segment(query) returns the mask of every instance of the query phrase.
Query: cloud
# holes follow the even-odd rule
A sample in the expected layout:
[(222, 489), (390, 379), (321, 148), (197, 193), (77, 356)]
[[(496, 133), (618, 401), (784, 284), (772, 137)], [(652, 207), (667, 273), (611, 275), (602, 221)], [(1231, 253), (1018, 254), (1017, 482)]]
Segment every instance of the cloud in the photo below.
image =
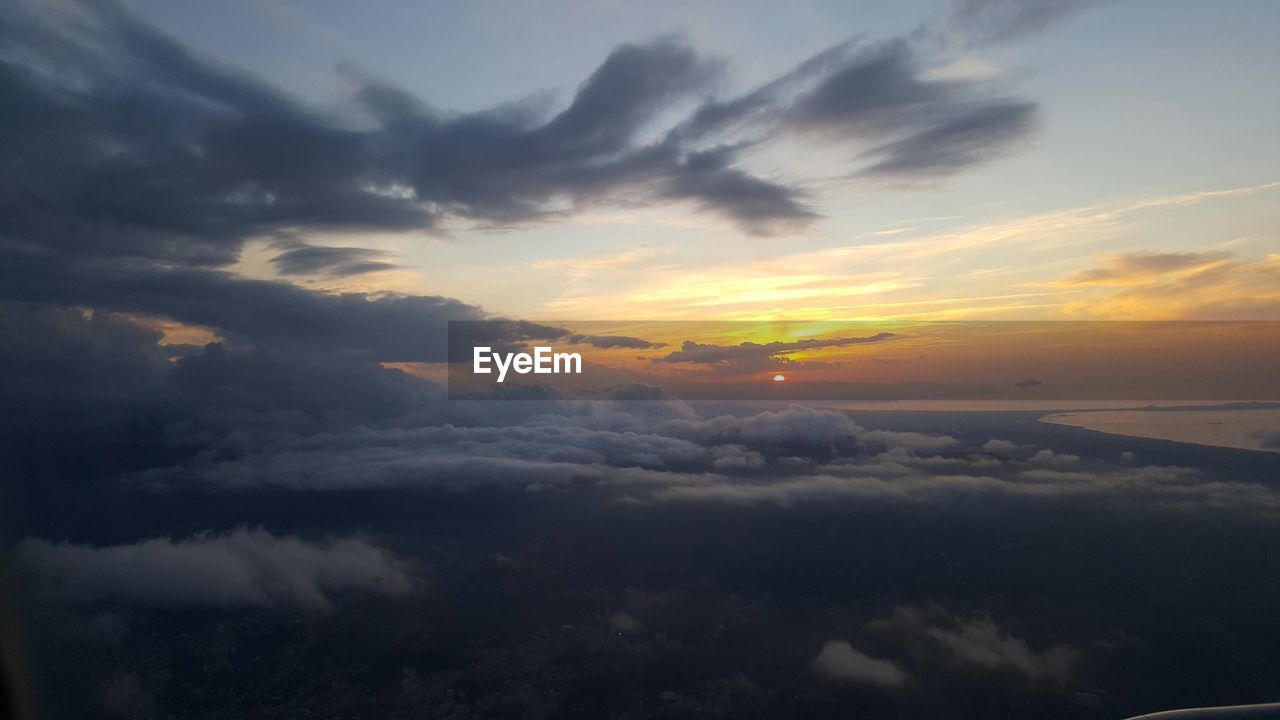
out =
[(623, 634), (632, 634), (641, 632), (644, 628), (643, 624), (633, 616), (624, 612), (617, 612), (611, 614), (608, 619), (608, 625), (611, 631)]
[(1001, 69), (979, 58), (968, 56), (964, 56), (940, 66), (932, 68), (925, 72), (924, 78), (931, 80), (983, 80), (1001, 74)]
[(646, 504), (774, 505), (788, 507), (825, 502), (944, 504), (965, 497), (1008, 497), (1042, 501), (1090, 498), (1138, 504), (1148, 510), (1176, 511), (1212, 509), (1274, 518), (1280, 516), (1280, 495), (1265, 486), (1253, 483), (1209, 481), (1190, 468), (1111, 466), (1094, 470), (1066, 469), (1078, 467), (1079, 458), (1054, 454), (1040, 456), (1038, 467), (1029, 463), (1006, 464), (969, 458), (924, 458), (896, 457), (891, 453), (863, 458), (847, 458), (838, 464), (816, 465), (806, 474), (766, 474), (751, 478), (722, 478), (703, 476), (693, 483), (675, 477), (645, 493), (632, 493), (632, 500)]
[(284, 251), (270, 260), (280, 273), (288, 275), (327, 275), (333, 277), (345, 277), (392, 269), (398, 266), (385, 260), (385, 253), (364, 248), (319, 246), (294, 242), (281, 244)]
[[(0, 396), (16, 413), (4, 427), (2, 450), (11, 468), (64, 468), (67, 481), (88, 482), (115, 479), (141, 487), (169, 487), (197, 482), (212, 488), (278, 487), (298, 490), (598, 486), (607, 497), (648, 505), (697, 504), (796, 506), (816, 502), (943, 504), (962, 497), (1009, 497), (1035, 500), (1091, 498), (1175, 511), (1191, 507), (1268, 516), (1280, 515), (1280, 495), (1262, 485), (1213, 479), (1189, 468), (1112, 464), (1005, 441), (989, 441), (980, 452), (951, 436), (864, 428), (845, 413), (796, 405), (783, 409), (715, 414), (665, 398), (660, 386), (623, 385), (598, 402), (442, 403), (442, 388), (357, 355), (285, 353), (220, 344), (184, 349), (176, 360), (157, 343), (158, 333), (124, 316), (23, 305), (0, 305), (0, 379)], [(508, 333), (535, 332), (516, 324)], [(622, 402), (639, 397), (655, 402)]]
[[(946, 77), (920, 69), (913, 44), (900, 38), (856, 52), (849, 45), (839, 46), (816, 57), (801, 68), (821, 69), (808, 88), (797, 93), (787, 108), (771, 114), (784, 132), (818, 133), (829, 139), (852, 136), (876, 146), (862, 155), (872, 163), (862, 171), (867, 174), (930, 175), (952, 173), (1010, 152), (1034, 130), (1035, 103), (985, 96), (969, 78)], [(751, 104), (753, 114), (759, 114), (763, 101)]]
[(969, 166), (984, 163), (1018, 150), (1034, 128), (1037, 105), (1026, 102), (999, 102), (962, 113), (907, 137), (882, 145), (869, 152), (867, 156), (880, 158), (864, 171), (871, 174), (920, 175), (952, 173)]
[[(441, 114), (402, 90), (349, 73), (359, 118), (320, 113), (258, 78), (199, 56), (113, 2), (66, 7), (8, 4), (0, 17), (0, 83), (12, 98), (0, 155), (14, 180), (0, 185), (0, 233), (10, 240), (0, 246), (0, 298), (165, 317), (249, 344), (306, 352), (353, 353), (390, 363), (440, 359), (444, 321), (487, 317), (481, 309), (444, 297), (322, 292), (224, 273), (249, 238), (358, 230), (439, 230), (450, 219), (476, 223), (535, 222), (600, 204), (692, 202), (757, 232), (817, 217), (802, 201), (804, 190), (751, 174), (745, 152), (787, 134), (831, 133), (854, 146), (881, 144), (887, 154), (928, 170), (968, 163), (970, 141), (950, 129), (975, 108), (1001, 107), (963, 80), (923, 79), (910, 42), (896, 41), (860, 50), (847, 43), (823, 52), (744, 96), (720, 100), (710, 94), (721, 65), (673, 38), (619, 47), (582, 83), (565, 109), (546, 118), (519, 103), (476, 113)], [(392, 268), (384, 254), (365, 248), (286, 241), (272, 263), (281, 274), (343, 277)], [(692, 101), (701, 103), (693, 114), (662, 131), (661, 122)]]
[(1099, 0), (953, 0), (949, 28), (976, 44), (1013, 40), (1043, 31), (1057, 21), (1080, 11), (1090, 6), (1099, 4)]
[(625, 336), (607, 335), (573, 334), (567, 338), (568, 342), (574, 344), (585, 344), (604, 349), (626, 348), (633, 349), (653, 349), (665, 347), (666, 343), (653, 342), (637, 338)]
[(1013, 635), (986, 616), (966, 617), (958, 616), (937, 605), (922, 607), (903, 606), (896, 608), (889, 618), (872, 622), (872, 627), (900, 633), (907, 641), (926, 640), (937, 644), (954, 663), (985, 671), (1006, 671), (1020, 674), (1032, 680), (1068, 681), (1081, 657), (1079, 651), (1067, 645), (1055, 645), (1034, 650), (1025, 639)]
[(938, 453), (956, 450), (960, 445), (959, 441), (949, 436), (923, 433), (879, 430), (860, 430), (858, 434), (859, 441), (865, 445), (877, 446), (882, 445), (887, 448), (910, 451), (914, 453)]
[[(344, 71), (356, 91), (356, 118), (330, 118), (247, 73), (202, 58), (114, 2), (51, 8), (19, 3), (4, 12), (0, 41), (8, 48), (0, 79), (12, 98), (1, 152), (17, 181), (0, 188), (7, 232), (67, 252), (100, 256), (151, 256), (182, 263), (225, 264), (233, 259), (245, 237), (285, 230), (438, 229), (450, 218), (489, 224), (547, 220), (597, 204), (690, 202), (736, 221), (745, 231), (762, 233), (815, 219), (801, 189), (755, 175), (743, 163), (743, 150), (792, 130), (820, 130), (857, 142), (905, 134), (894, 144), (898, 168), (953, 169), (986, 159), (972, 126), (996, 120), (1009, 104), (990, 101), (965, 80), (920, 79), (909, 42), (898, 40), (856, 55), (847, 44), (826, 51), (745, 96), (717, 100), (712, 94), (723, 65), (673, 38), (617, 47), (577, 89), (566, 108), (546, 118), (527, 102), (470, 113), (442, 114), (402, 89)], [(690, 101), (703, 101), (694, 114), (664, 129), (660, 123)], [(744, 143), (730, 132), (745, 125), (754, 128)], [(964, 150), (945, 147), (954, 138)]]
[(1014, 383), (1014, 388), (1019, 389), (1028, 389), (1042, 386), (1045, 384), (1043, 380), (1035, 379), (1027, 379)]
[(1056, 453), (1052, 450), (1048, 449), (1041, 449), (1034, 454), (1030, 460), (1031, 463), (1050, 467), (1070, 467), (1080, 463), (1081, 458), (1075, 455)]
[(70, 604), (121, 602), (166, 607), (292, 607), (318, 611), (331, 608), (334, 594), (351, 590), (397, 597), (411, 591), (412, 583), (399, 561), (386, 551), (360, 539), (349, 538), (313, 543), (291, 536), (278, 537), (264, 530), (241, 528), (225, 534), (204, 533), (180, 540), (164, 537), (129, 544), (98, 547), (27, 538), (18, 545), (18, 557), (34, 575), (34, 592), (40, 597)]
[[(980, 455), (949, 436), (864, 429), (843, 413), (799, 406), (738, 415), (701, 416), (691, 407), (679, 402), (626, 403), (456, 403), (444, 408), (408, 399), (392, 383), (367, 409), (349, 402), (336, 417), (309, 416), (328, 402), (322, 398), (309, 407), (306, 378), (294, 383), (250, 366), (225, 380), (209, 381), (196, 374), (181, 387), (211, 387), (214, 394), (193, 396), (193, 403), (205, 411), (169, 430), (166, 438), (209, 448), (185, 464), (168, 464), (128, 474), (129, 482), (162, 487), (198, 482), (224, 488), (278, 487), (312, 491), (393, 488), (466, 489), (595, 486), (617, 500), (652, 506), (683, 504), (792, 507), (819, 502), (945, 504), (965, 497), (1004, 497), (1043, 501), (1090, 498), (1169, 511), (1194, 508), (1280, 517), (1280, 495), (1262, 485), (1211, 479), (1192, 468), (1105, 463), (1004, 441), (989, 441)], [(227, 387), (235, 388), (236, 404), (218, 400)], [(212, 360), (200, 358), (192, 372)]]
[(895, 337), (894, 333), (883, 332), (867, 337), (830, 338), (826, 339), (813, 338), (791, 341), (778, 341), (767, 343), (742, 342), (736, 345), (723, 345), (705, 344), (687, 340), (682, 343), (680, 350), (653, 359), (653, 362), (702, 364), (710, 366), (729, 366), (742, 369), (754, 369), (762, 367), (772, 367), (789, 362), (786, 358), (788, 354), (818, 349), (875, 343)]
[[(1099, 276), (1086, 271), (1087, 278), (1100, 277), (1094, 284), (1118, 288), (1113, 294), (1086, 297), (1067, 304), (1066, 310), (1070, 315), (1112, 319), (1257, 320), (1273, 320), (1280, 315), (1280, 254), (1269, 254), (1259, 258), (1222, 257), (1192, 254), (1184, 257), (1184, 267), (1161, 272), (1149, 267), (1145, 273), (1123, 273), (1114, 267), (1098, 269)], [(1176, 267), (1177, 258), (1163, 261)]]
[(121, 266), (85, 268), (67, 265), (60, 269), (42, 261), (12, 264), (13, 277), (0, 288), (0, 300), (23, 300), (167, 317), (189, 325), (215, 328), (223, 335), (253, 344), (296, 352), (350, 353), (381, 361), (442, 361), (446, 358), (447, 323), (452, 320), (479, 320), (491, 317), (477, 307), (447, 297), (379, 293), (327, 293), (308, 290), (285, 283), (243, 278), (218, 270)]
[(746, 416), (722, 415), (700, 420), (673, 420), (665, 424), (663, 432), (704, 444), (735, 443), (779, 457), (792, 456), (822, 457), (857, 452), (858, 437), (863, 429), (846, 414), (828, 410), (820, 410), (801, 405), (793, 405), (784, 410), (766, 411)]
[(984, 443), (981, 448), (984, 452), (994, 454), (1004, 454), (1018, 451), (1021, 446), (1011, 441), (993, 438)]
[(1085, 286), (1089, 285), (1120, 286), (1139, 284), (1161, 276), (1173, 275), (1208, 267), (1228, 259), (1230, 254), (1218, 251), (1202, 252), (1152, 253), (1123, 253), (1110, 256), (1106, 266), (1082, 270), (1056, 283), (1061, 286)]
[(1030, 649), (1025, 640), (1008, 635), (988, 619), (964, 622), (956, 629), (931, 628), (929, 634), (946, 646), (959, 661), (985, 668), (996, 669), (1012, 669), (1034, 678), (1050, 678), (1058, 680), (1067, 680), (1078, 653), (1066, 646), (1056, 646), (1037, 652)]
[(660, 386), (634, 382), (626, 382), (612, 385), (605, 388), (598, 393), (597, 398), (618, 401), (639, 400), (652, 401), (667, 401), (671, 400), (665, 389)]
[[(828, 49), (739, 97), (717, 97), (715, 90), (724, 65), (673, 37), (618, 47), (580, 84), (563, 109), (549, 114), (520, 101), (466, 114), (441, 112), (403, 90), (343, 69), (351, 95), (344, 106), (312, 107), (251, 74), (199, 55), (114, 2), (55, 5), (19, 1), (0, 9), (0, 80), (7, 97), (0, 157), (10, 179), (0, 185), (0, 299), (144, 314), (206, 329), (232, 341), (290, 352), (350, 353), (386, 362), (430, 362), (442, 357), (445, 321), (488, 317), (477, 307), (439, 296), (313, 292), (285, 282), (253, 280), (227, 272), (249, 240), (370, 231), (447, 233), (448, 228), (551, 221), (603, 205), (643, 206), (685, 204), (726, 218), (748, 233), (765, 234), (800, 227), (818, 217), (802, 180), (766, 177), (751, 169), (755, 150), (798, 137), (847, 147), (851, 163), (868, 147), (881, 148), (863, 159), (874, 168), (930, 174), (985, 160), (1015, 132), (995, 120), (1010, 105), (967, 79), (926, 78), (915, 45), (903, 39), (861, 48), (850, 42)], [(282, 276), (348, 277), (393, 268), (386, 255), (371, 249), (288, 239), (270, 263)]]
[(823, 679), (835, 682), (853, 682), (869, 684), (889, 688), (899, 688), (907, 684), (909, 676), (897, 663), (871, 657), (853, 648), (849, 642), (841, 640), (829, 640), (812, 663), (813, 671)]

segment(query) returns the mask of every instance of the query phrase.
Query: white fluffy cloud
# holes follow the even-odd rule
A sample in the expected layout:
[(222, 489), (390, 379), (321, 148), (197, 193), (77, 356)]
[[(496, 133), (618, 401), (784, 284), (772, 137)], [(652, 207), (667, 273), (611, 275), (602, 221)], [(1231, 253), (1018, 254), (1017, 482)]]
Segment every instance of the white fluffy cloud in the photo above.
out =
[(204, 533), (179, 541), (164, 536), (128, 544), (99, 547), (29, 538), (22, 541), (17, 551), (25, 567), (33, 574), (35, 592), (44, 598), (71, 604), (112, 601), (159, 606), (264, 607), (284, 606), (322, 610), (331, 607), (332, 593), (353, 590), (393, 596), (409, 592), (413, 585), (401, 563), (390, 553), (355, 537), (314, 544), (292, 536), (276, 536), (265, 530), (241, 528), (225, 534)]

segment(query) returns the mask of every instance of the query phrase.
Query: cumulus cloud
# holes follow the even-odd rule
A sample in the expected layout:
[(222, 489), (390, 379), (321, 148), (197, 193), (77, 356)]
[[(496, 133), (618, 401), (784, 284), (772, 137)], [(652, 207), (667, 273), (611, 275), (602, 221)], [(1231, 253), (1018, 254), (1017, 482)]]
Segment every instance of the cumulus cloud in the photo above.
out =
[(390, 596), (404, 595), (413, 585), (401, 562), (387, 551), (356, 537), (310, 543), (293, 536), (276, 536), (265, 530), (240, 528), (225, 534), (204, 533), (180, 540), (164, 537), (127, 544), (100, 547), (27, 538), (18, 545), (19, 560), (34, 576), (34, 592), (40, 597), (70, 604), (118, 602), (167, 607), (292, 607), (318, 611), (331, 608), (335, 592), (357, 591)]
[(812, 663), (813, 671), (823, 679), (835, 682), (857, 682), (891, 688), (903, 687), (909, 680), (908, 674), (896, 663), (886, 660), (871, 657), (852, 647), (849, 642), (841, 640), (829, 640)]

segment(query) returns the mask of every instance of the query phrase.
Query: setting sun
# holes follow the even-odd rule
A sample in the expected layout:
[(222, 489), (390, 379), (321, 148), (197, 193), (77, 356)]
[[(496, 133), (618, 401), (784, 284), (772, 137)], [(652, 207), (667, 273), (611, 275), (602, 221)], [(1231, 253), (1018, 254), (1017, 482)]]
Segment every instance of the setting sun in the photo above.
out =
[(773, 382), (784, 382), (787, 378), (781, 374), (777, 374), (772, 378)]

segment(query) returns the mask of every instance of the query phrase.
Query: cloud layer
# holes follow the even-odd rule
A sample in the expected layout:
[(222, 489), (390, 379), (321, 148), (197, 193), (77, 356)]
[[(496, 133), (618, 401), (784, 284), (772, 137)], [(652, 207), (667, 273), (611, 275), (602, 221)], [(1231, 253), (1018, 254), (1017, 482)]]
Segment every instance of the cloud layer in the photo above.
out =
[(407, 594), (413, 585), (397, 558), (361, 539), (350, 538), (314, 543), (290, 536), (278, 537), (264, 530), (243, 528), (221, 535), (206, 533), (180, 540), (164, 537), (129, 544), (98, 547), (28, 538), (18, 545), (18, 558), (34, 576), (34, 592), (40, 597), (70, 604), (121, 602), (167, 607), (292, 607), (313, 610), (329, 609), (336, 592), (358, 591), (391, 596)]

